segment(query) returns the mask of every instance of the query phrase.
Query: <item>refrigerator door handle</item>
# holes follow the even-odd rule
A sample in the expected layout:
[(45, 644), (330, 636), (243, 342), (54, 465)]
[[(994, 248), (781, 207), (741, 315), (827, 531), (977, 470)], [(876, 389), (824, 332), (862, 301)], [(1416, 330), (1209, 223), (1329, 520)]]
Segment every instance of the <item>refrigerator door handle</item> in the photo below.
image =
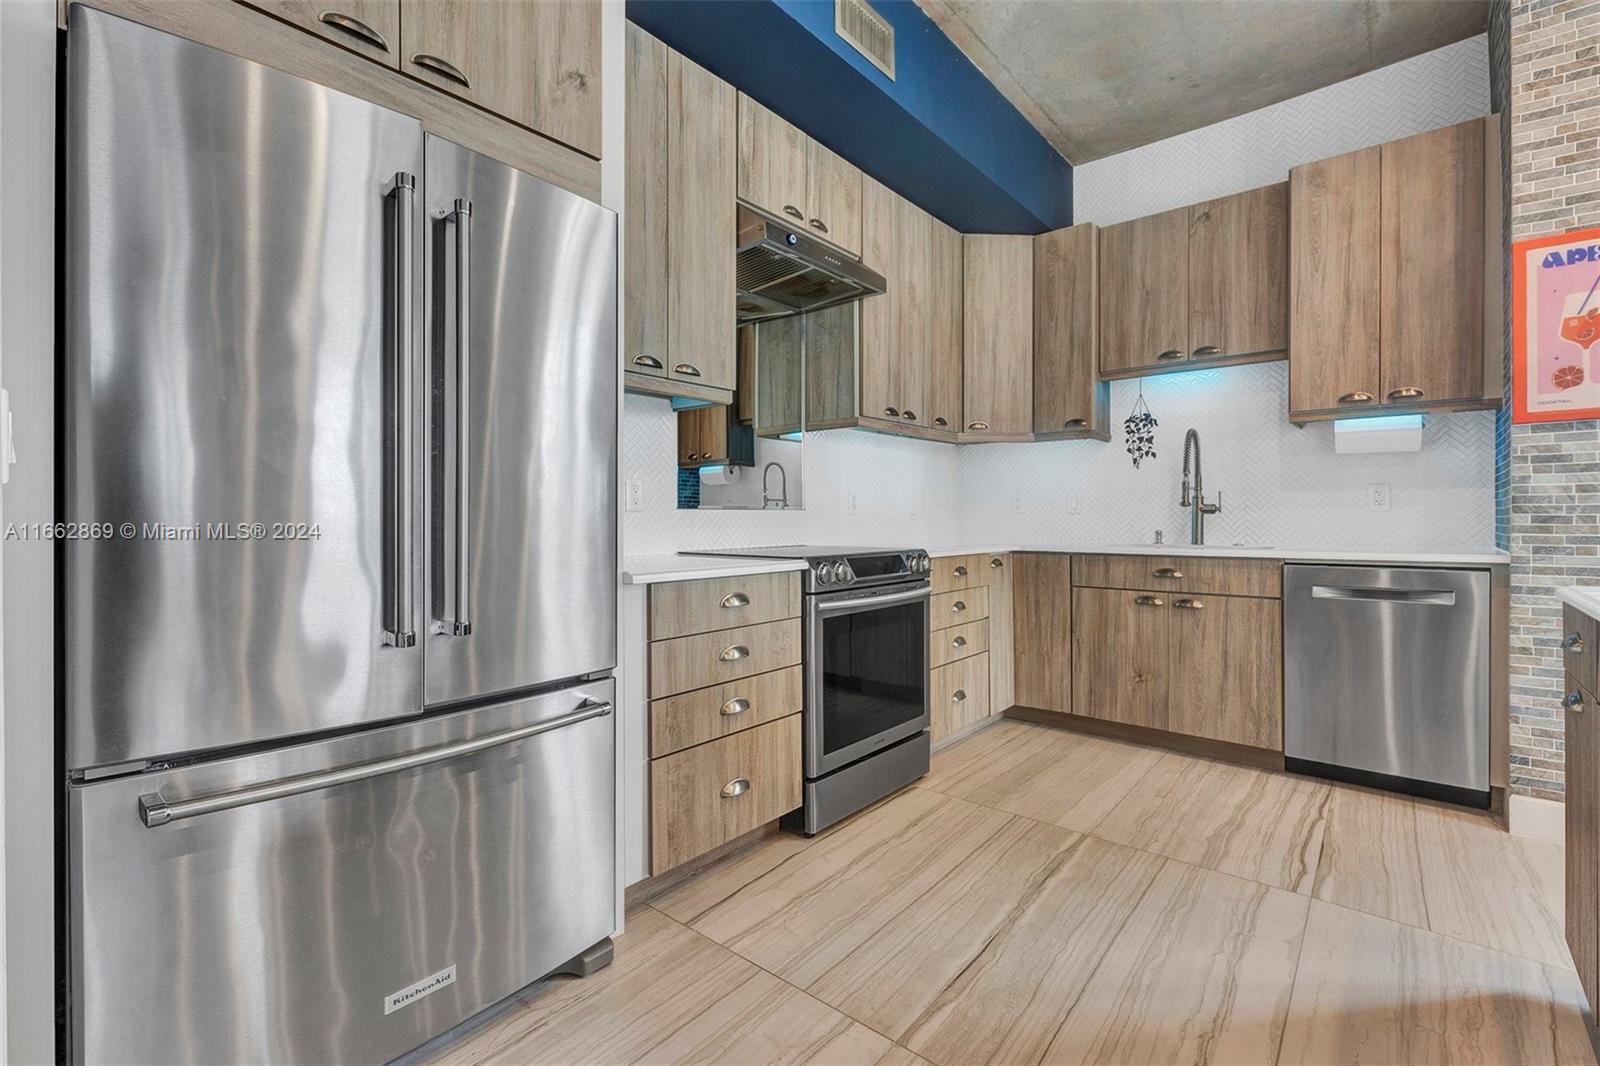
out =
[(393, 380), (392, 417), (394, 426), (390, 484), (388, 496), (391, 566), (391, 587), (384, 599), (387, 617), (383, 642), (400, 649), (415, 646), (416, 635), (413, 626), (413, 510), (414, 376), (412, 350), (414, 339), (414, 288), (411, 280), (414, 251), (415, 175), (399, 171), (389, 196), (393, 213), (392, 259), (390, 268), (393, 297), (391, 333)]
[(393, 757), (317, 773), (284, 778), (241, 789), (172, 802), (165, 800), (158, 791), (140, 796), (138, 802), (140, 819), (147, 828), (155, 828), (172, 822), (360, 781), (438, 762), (462, 757), (526, 738), (612, 714), (613, 704), (586, 698), (578, 709), (560, 716), (517, 728)]
[(453, 595), (448, 617), (442, 620), (441, 631), (449, 636), (467, 636), (472, 632), (469, 587), (470, 573), (469, 458), (471, 406), (470, 270), (472, 202), (466, 199), (456, 199), (446, 221), (454, 225), (454, 334), (456, 354), (456, 381), (455, 526)]

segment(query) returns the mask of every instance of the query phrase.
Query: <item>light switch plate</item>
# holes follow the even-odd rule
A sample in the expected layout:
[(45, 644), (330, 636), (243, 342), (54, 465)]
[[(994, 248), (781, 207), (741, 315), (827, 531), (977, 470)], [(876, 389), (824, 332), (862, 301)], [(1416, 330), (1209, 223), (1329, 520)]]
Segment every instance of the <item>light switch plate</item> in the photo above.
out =
[(637, 477), (627, 479), (626, 485), (626, 511), (636, 513), (642, 511), (642, 486), (641, 479)]
[(1081, 498), (1076, 495), (1071, 495), (1067, 498), (1066, 511), (1069, 514), (1080, 514), (1082, 509)]
[(853, 515), (859, 513), (859, 506), (858, 497), (855, 492), (849, 492), (847, 498), (847, 505), (848, 513)]
[(1386, 483), (1372, 483), (1367, 485), (1367, 503), (1369, 511), (1378, 512), (1387, 512), (1390, 508), (1390, 486)]

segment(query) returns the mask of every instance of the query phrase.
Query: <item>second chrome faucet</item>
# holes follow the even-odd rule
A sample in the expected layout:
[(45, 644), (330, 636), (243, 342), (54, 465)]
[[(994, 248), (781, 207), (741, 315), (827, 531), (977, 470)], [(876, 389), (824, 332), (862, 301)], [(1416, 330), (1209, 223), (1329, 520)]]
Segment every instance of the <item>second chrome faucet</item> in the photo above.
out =
[[(1187, 431), (1184, 442), (1183, 471), (1180, 506), (1190, 508), (1191, 544), (1204, 545), (1204, 520), (1206, 516), (1222, 512), (1220, 490), (1215, 503), (1207, 503), (1204, 498), (1201, 459), (1201, 446), (1198, 431), (1192, 428)], [(1193, 463), (1193, 476), (1191, 493), (1191, 451)]]

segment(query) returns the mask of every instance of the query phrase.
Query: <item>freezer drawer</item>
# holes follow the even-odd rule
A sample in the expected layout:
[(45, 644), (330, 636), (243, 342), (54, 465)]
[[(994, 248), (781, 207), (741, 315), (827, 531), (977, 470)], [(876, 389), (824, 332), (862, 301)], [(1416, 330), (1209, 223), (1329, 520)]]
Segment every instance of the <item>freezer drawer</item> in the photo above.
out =
[(614, 685), (608, 680), (560, 692), (267, 753), (70, 788), (72, 1058), (89, 1062), (383, 1062), (406, 1051), (545, 974), (614, 932)]
[(1485, 794), (1489, 791), (1489, 682), (1490, 648), (1489, 576), (1486, 571), (1288, 565), (1284, 570), (1285, 752), (1287, 758)]

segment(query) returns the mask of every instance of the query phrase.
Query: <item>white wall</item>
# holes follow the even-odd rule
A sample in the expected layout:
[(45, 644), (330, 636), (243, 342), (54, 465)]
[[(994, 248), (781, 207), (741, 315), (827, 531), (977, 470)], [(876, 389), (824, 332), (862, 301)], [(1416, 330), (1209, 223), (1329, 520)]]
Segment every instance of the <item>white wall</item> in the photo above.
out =
[[(628, 554), (804, 541), (916, 543), (935, 547), (958, 540), (976, 543), (1144, 542), (1160, 527), (1171, 542), (1187, 539), (1187, 511), (1177, 507), (1183, 434), (1191, 426), (1201, 433), (1208, 495), (1222, 490), (1225, 511), (1208, 520), (1208, 540), (1304, 547), (1493, 547), (1494, 415), (1489, 412), (1429, 415), (1419, 453), (1335, 456), (1329, 423), (1298, 429), (1287, 423), (1287, 366), (1277, 363), (1144, 379), (1145, 398), (1159, 421), (1156, 457), (1135, 471), (1124, 449), (1120, 426), (1136, 399), (1139, 382), (1116, 382), (1112, 389), (1113, 440), (962, 447), (904, 440), (849, 429), (809, 435), (805, 461), (806, 510), (799, 514), (678, 512), (675, 503), (675, 423), (665, 401), (628, 396), (624, 415), (624, 478), (641, 478), (645, 509), (624, 519), (624, 545)], [(1480, 36), (1243, 116), (1074, 169), (1075, 219), (1109, 224), (1287, 179), (1291, 166), (1484, 115), (1489, 101), (1487, 41)], [(1390, 485), (1390, 511), (1368, 511), (1365, 488), (1374, 482)], [(859, 514), (849, 514), (850, 495), (858, 497)], [(920, 515), (907, 513), (913, 491)]]

